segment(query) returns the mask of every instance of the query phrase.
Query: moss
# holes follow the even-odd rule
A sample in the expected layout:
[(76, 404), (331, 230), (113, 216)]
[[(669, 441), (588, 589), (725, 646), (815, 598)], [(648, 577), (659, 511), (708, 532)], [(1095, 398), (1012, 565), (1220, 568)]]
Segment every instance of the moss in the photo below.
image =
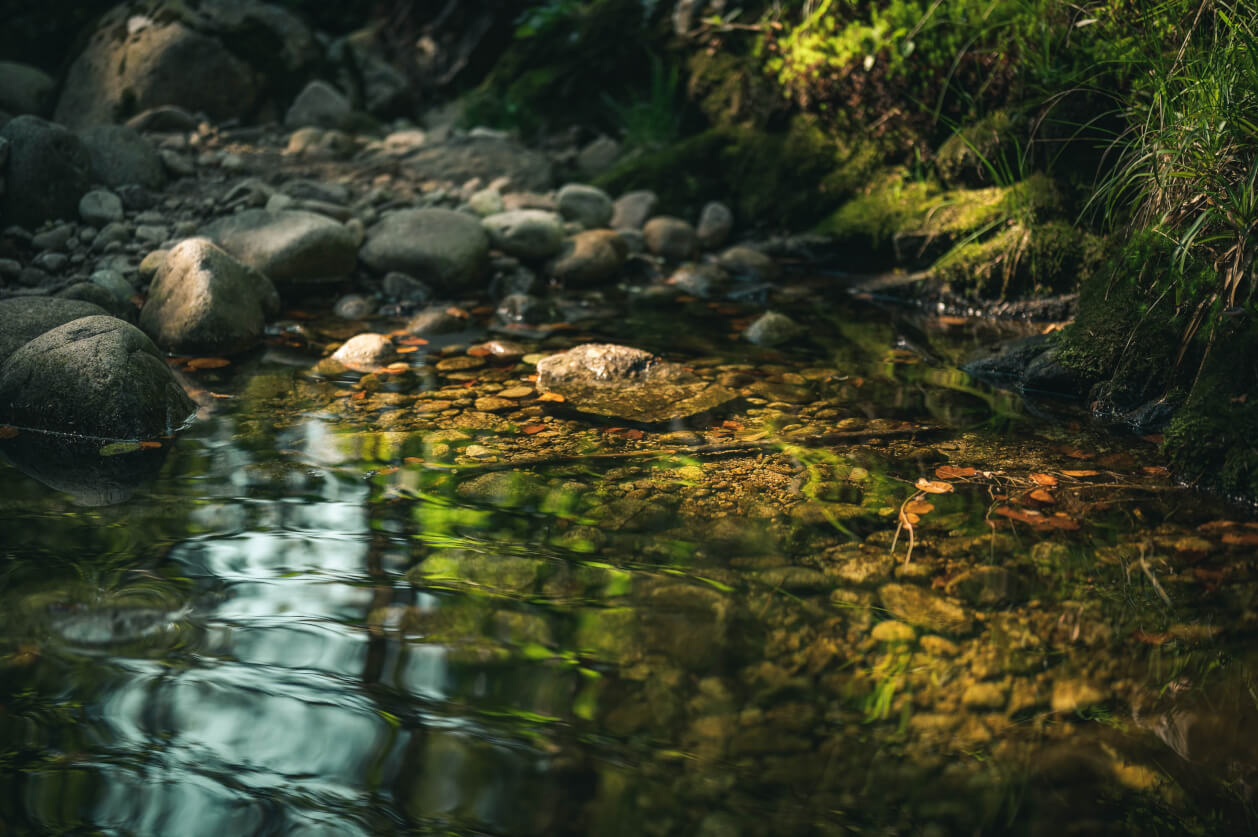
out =
[(686, 94), (714, 127), (727, 127), (764, 128), (775, 114), (783, 108), (784, 102), (760, 70), (758, 59), (737, 55), (727, 50), (699, 50), (689, 55), (685, 61), (688, 78)]
[(815, 232), (829, 236), (857, 251), (889, 252), (895, 235), (906, 226), (924, 217), (939, 194), (937, 188), (927, 182), (910, 180), (906, 171), (900, 167), (883, 172), (870, 181), (861, 194), (844, 204), (814, 228)]
[(970, 125), (961, 128), (940, 147), (936, 154), (936, 168), (942, 181), (951, 186), (974, 187), (989, 186), (1001, 181), (1008, 182), (1021, 170), (1020, 161), (1021, 151), (1026, 141), (1020, 134), (1020, 127), (1008, 111), (999, 110)]
[(704, 202), (720, 198), (730, 204), (741, 223), (755, 227), (802, 227), (853, 194), (881, 157), (877, 147), (828, 135), (811, 120), (799, 116), (784, 132), (771, 132), (739, 127), (713, 128), (660, 151), (633, 156), (594, 182), (613, 194), (634, 189), (652, 189), (657, 193), (666, 212), (681, 215), (695, 215)]
[(1058, 220), (1041, 224), (1024, 225), (1015, 222), (988, 239), (963, 242), (953, 248), (935, 264), (932, 273), (951, 284), (954, 290), (965, 290), (986, 298), (1070, 292), (1092, 276), (1101, 258), (1102, 243), (1095, 237)]

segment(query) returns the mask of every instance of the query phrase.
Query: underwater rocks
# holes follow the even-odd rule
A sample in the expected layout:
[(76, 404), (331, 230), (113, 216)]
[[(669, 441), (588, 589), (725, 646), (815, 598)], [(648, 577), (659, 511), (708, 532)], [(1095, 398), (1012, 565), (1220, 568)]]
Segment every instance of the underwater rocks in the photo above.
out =
[(584, 413), (648, 424), (679, 420), (716, 409), (733, 400), (737, 394), (723, 386), (703, 380), (679, 364), (662, 361), (647, 352), (635, 348), (610, 344), (589, 344), (539, 360), (537, 386), (539, 390), (562, 396), (567, 406)]

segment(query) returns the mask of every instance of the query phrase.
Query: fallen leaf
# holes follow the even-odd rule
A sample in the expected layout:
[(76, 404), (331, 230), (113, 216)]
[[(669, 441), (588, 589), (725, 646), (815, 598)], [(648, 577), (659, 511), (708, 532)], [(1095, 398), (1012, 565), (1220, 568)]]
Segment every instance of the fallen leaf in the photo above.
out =
[(544, 424), (530, 424), (522, 427), (521, 430), (525, 435), (533, 435), (545, 430), (547, 426)]
[(400, 337), (395, 341), (403, 346), (412, 346), (416, 347), (421, 346), (428, 345), (429, 341), (427, 339), (408, 335)]
[(954, 492), (954, 486), (946, 482), (929, 480), (922, 476), (915, 484), (916, 488), (921, 491), (932, 494), (942, 494)]
[(904, 521), (911, 525), (919, 523), (921, 518), (917, 513), (905, 512), (903, 516)]
[(552, 392), (547, 392), (539, 395), (538, 400), (540, 401), (558, 403), (563, 403), (566, 399), (561, 394)]
[(361, 400), (365, 399), (367, 395), (366, 391), (361, 390), (353, 393), (350, 397), (354, 400)]
[(422, 464), (424, 461), (423, 457), (408, 456), (403, 458), (403, 463), (411, 465)]
[(956, 466), (950, 465), (942, 465), (935, 469), (935, 476), (941, 480), (960, 479), (974, 476), (980, 473), (977, 468)]
[(1001, 506), (994, 509), (993, 513), (1031, 526), (1036, 529), (1049, 530), (1077, 530), (1079, 526), (1078, 522), (1062, 514), (1046, 515), (1034, 510), (1019, 509), (1007, 506)]
[(1198, 531), (1205, 532), (1210, 532), (1232, 528), (1238, 525), (1235, 521), (1225, 520), (1212, 521), (1202, 524), (1197, 527)]
[(389, 372), (403, 372), (407, 371), (411, 368), (409, 364), (404, 362), (396, 362), (388, 364), (384, 369)]
[(154, 449), (160, 449), (162, 445), (161, 441), (151, 440), (144, 440), (139, 443), (141, 449), (151, 450)]
[(1153, 466), (1144, 466), (1142, 469), (1144, 473), (1153, 476), (1165, 476), (1169, 474), (1169, 470), (1166, 466), (1158, 465)]
[(1234, 545), (1254, 546), (1258, 544), (1258, 532), (1247, 531), (1249, 532), (1228, 532), (1224, 533), (1221, 539), (1224, 543)]
[(476, 316), (487, 316), (493, 313), (494, 310), (491, 306), (483, 305), (482, 306), (478, 306), (472, 309), (471, 313)]
[(1052, 494), (1044, 488), (1037, 488), (1030, 492), (1029, 498), (1037, 502), (1047, 504), (1054, 504), (1055, 500)]
[(10, 425), (0, 425), (0, 439), (10, 439), (19, 435), (19, 429)]
[(221, 368), (231, 365), (231, 361), (225, 358), (217, 357), (206, 357), (202, 358), (194, 358), (187, 361), (186, 365), (188, 369), (195, 370), (205, 370)]
[(1042, 486), (1056, 486), (1058, 482), (1057, 478), (1049, 474), (1041, 473), (1030, 473), (1030, 479), (1036, 484)]
[(1135, 464), (1135, 460), (1131, 455), (1124, 452), (1118, 452), (1101, 457), (1097, 461), (1101, 466), (1114, 468), (1123, 467), (1130, 467)]
[(1095, 458), (1096, 454), (1092, 452), (1085, 451), (1081, 449), (1068, 446), (1063, 446), (1060, 450), (1068, 457), (1083, 460), (1087, 460)]
[(645, 435), (644, 431), (637, 429), (628, 429), (623, 433), (624, 437), (630, 440), (641, 440)]
[(397, 348), (396, 351), (399, 354), (404, 354), (413, 353), (419, 351), (417, 346), (404, 345)]
[(492, 353), (490, 349), (480, 346), (469, 348), (466, 352), (468, 356), (481, 358), (490, 356)]
[(446, 313), (454, 317), (465, 318), (469, 316), (468, 312), (463, 309), (456, 306), (450, 306), (446, 308)]
[(1159, 645), (1163, 644), (1172, 638), (1170, 633), (1162, 633), (1152, 634), (1137, 630), (1131, 635), (1134, 640), (1154, 645)]
[(934, 510), (934, 505), (925, 500), (912, 500), (905, 505), (904, 510), (908, 513), (919, 515), (924, 515)]
[(1095, 477), (1100, 475), (1100, 472), (1095, 470), (1063, 470), (1060, 473), (1066, 476), (1074, 478)]
[(726, 420), (722, 422), (721, 427), (731, 430), (739, 430), (744, 429), (744, 425), (738, 421), (730, 420)]

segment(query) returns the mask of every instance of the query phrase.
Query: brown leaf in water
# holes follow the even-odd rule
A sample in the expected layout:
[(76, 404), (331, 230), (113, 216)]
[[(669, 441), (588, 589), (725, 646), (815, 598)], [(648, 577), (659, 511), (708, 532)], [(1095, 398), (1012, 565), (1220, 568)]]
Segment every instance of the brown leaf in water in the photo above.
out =
[(954, 492), (954, 486), (947, 482), (927, 480), (924, 476), (915, 483), (915, 487), (920, 491), (932, 494), (942, 494)]
[(903, 516), (903, 520), (910, 525), (919, 523), (921, 518), (918, 514), (909, 512), (906, 511)]
[(403, 372), (407, 371), (411, 368), (409, 364), (405, 362), (393, 362), (384, 367), (387, 372)]
[(1116, 452), (1102, 457), (1097, 460), (1097, 464), (1110, 468), (1125, 468), (1135, 466), (1135, 459), (1130, 454), (1123, 452)]
[(524, 434), (529, 435), (534, 435), (546, 429), (548, 425), (542, 424), (530, 424), (522, 427), (521, 429)]
[(1055, 503), (1055, 499), (1051, 493), (1044, 488), (1037, 488), (1030, 492), (1029, 497), (1034, 501), (1045, 504), (1051, 504)]
[(1030, 476), (1031, 481), (1038, 485), (1052, 487), (1058, 484), (1057, 478), (1049, 474), (1041, 473), (1031, 473)]
[(0, 439), (10, 439), (19, 435), (19, 429), (10, 425), (0, 425)]
[(1258, 545), (1258, 532), (1251, 531), (1237, 532), (1228, 531), (1224, 533), (1221, 539), (1223, 543), (1234, 545), (1253, 546)]
[(450, 306), (444, 311), (451, 316), (459, 318), (466, 318), (470, 316), (467, 311), (457, 306)]
[(1060, 449), (1063, 454), (1073, 459), (1088, 460), (1095, 458), (1096, 454), (1092, 452), (1085, 451), (1081, 449), (1069, 446), (1063, 446)]
[(552, 392), (547, 392), (539, 395), (537, 400), (546, 402), (563, 403), (566, 399), (561, 394)]
[(143, 440), (139, 442), (141, 449), (153, 450), (151, 449), (160, 449), (162, 446), (162, 442), (154, 440)]
[(428, 345), (429, 341), (425, 338), (408, 335), (398, 337), (396, 341), (399, 344), (403, 346), (415, 347)]
[(1166, 466), (1158, 465), (1151, 466), (1144, 466), (1142, 469), (1144, 473), (1153, 476), (1165, 476), (1169, 474), (1169, 470)]
[(1078, 522), (1062, 514), (1046, 515), (1033, 510), (1020, 509), (1007, 506), (1000, 506), (993, 510), (993, 513), (1031, 526), (1036, 529), (1047, 530), (1077, 530), (1079, 526)]
[(468, 356), (480, 358), (487, 357), (492, 354), (491, 350), (483, 346), (476, 346), (469, 348), (466, 352)]
[(941, 480), (946, 480), (966, 478), (974, 476), (980, 473), (977, 468), (956, 466), (950, 465), (942, 465), (935, 469), (935, 476)]
[(397, 348), (396, 351), (399, 354), (406, 354), (413, 353), (418, 351), (418, 346), (413, 346), (404, 345)]
[(1159, 645), (1163, 644), (1172, 638), (1171, 633), (1162, 633), (1152, 634), (1137, 630), (1131, 635), (1134, 640), (1154, 645)]
[(362, 390), (353, 393), (350, 397), (354, 400), (364, 400), (367, 396), (366, 391)]
[(1238, 525), (1235, 521), (1225, 520), (1219, 520), (1217, 521), (1212, 521), (1202, 524), (1197, 527), (1198, 531), (1205, 532), (1210, 532), (1234, 528)]
[(1068, 477), (1077, 478), (1092, 477), (1099, 476), (1101, 472), (1094, 470), (1062, 470), (1060, 473)]
[(905, 512), (915, 515), (924, 515), (934, 510), (934, 505), (925, 500), (912, 500), (906, 504), (904, 508)]
[(204, 357), (202, 358), (194, 358), (187, 361), (187, 368), (191, 370), (205, 370), (221, 368), (231, 365), (231, 361), (225, 358), (217, 357)]

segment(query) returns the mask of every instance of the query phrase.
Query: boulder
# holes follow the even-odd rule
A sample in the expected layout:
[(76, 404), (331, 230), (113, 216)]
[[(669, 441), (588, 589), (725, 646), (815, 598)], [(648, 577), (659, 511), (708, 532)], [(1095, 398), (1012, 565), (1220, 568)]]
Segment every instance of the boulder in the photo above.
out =
[(743, 338), (756, 345), (765, 346), (774, 346), (787, 342), (803, 333), (804, 328), (785, 315), (772, 311), (767, 311), (750, 324), (743, 332)]
[(446, 209), (407, 209), (385, 215), (382, 220), (369, 229), (359, 255), (367, 266), (380, 273), (397, 271), (443, 287), (449, 291), (476, 289), (486, 273), (488, 264), (489, 237), (479, 219), (466, 214)]
[(341, 279), (352, 271), (356, 263), (356, 242), (352, 231), (344, 225), (321, 214), (298, 210), (269, 211), (264, 209), (252, 209), (218, 219), (204, 228), (203, 234), (244, 263), (262, 272), (275, 282), (286, 285), (300, 285)]
[(654, 192), (645, 190), (626, 192), (614, 202), (614, 211), (610, 224), (615, 229), (626, 229), (641, 230), (654, 212), (658, 204), (658, 197)]
[(615, 344), (587, 344), (541, 359), (537, 366), (537, 390), (563, 395), (565, 406), (578, 411), (604, 417), (650, 424), (674, 421), (711, 411), (735, 399), (735, 393), (717, 384), (705, 381), (678, 364), (665, 362), (643, 350)]
[(61, 126), (27, 114), (11, 120), (0, 131), (0, 145), (7, 141), (9, 158), (6, 173), (6, 188), (0, 198), (0, 216), (6, 222), (33, 228), (50, 219), (72, 219), (77, 217), (78, 202), (90, 185), (90, 157), (82, 142), (73, 134)]
[(36, 67), (14, 62), (0, 61), (0, 110), (15, 115), (29, 114), (39, 116), (47, 116), (51, 108), (55, 84), (54, 79)]
[(725, 204), (718, 202), (710, 202), (702, 208), (697, 228), (697, 234), (700, 245), (706, 249), (714, 249), (723, 245), (728, 238), (732, 230), (734, 221), (732, 212)]
[(407, 332), (413, 335), (426, 337), (457, 333), (470, 329), (473, 324), (468, 317), (456, 309), (445, 308), (438, 306), (432, 306), (415, 314), (408, 322), (406, 326)]
[(716, 263), (725, 270), (735, 279), (740, 281), (757, 282), (773, 281), (778, 277), (779, 271), (778, 265), (768, 256), (758, 250), (743, 246), (736, 246), (727, 249), (716, 257)]
[(602, 190), (592, 186), (574, 183), (566, 185), (560, 189), (556, 197), (559, 212), (567, 220), (576, 222), (588, 230), (608, 226), (613, 216), (613, 204), (611, 198)]
[(183, 354), (231, 354), (252, 348), (263, 335), (266, 313), (278, 310), (279, 299), (269, 279), (203, 237), (182, 241), (169, 251), (150, 287), (148, 297), (140, 316), (140, 326), (163, 348)]
[(136, 185), (155, 191), (162, 189), (166, 181), (165, 168), (158, 150), (136, 130), (124, 125), (97, 125), (82, 129), (77, 133), (89, 152), (91, 164), (91, 176), (98, 182), (110, 187)]
[(122, 201), (117, 195), (109, 191), (97, 189), (86, 193), (81, 199), (78, 206), (79, 214), (84, 223), (97, 228), (102, 228), (109, 223), (121, 221), (124, 216)]
[(108, 439), (143, 439), (168, 434), (182, 426), (195, 413), (195, 405), (182, 389), (151, 340), (138, 329), (112, 316), (98, 315), (79, 318), (48, 331), (25, 344), (0, 365), (0, 422), (22, 427)]
[(331, 128), (340, 128), (346, 125), (352, 114), (352, 105), (348, 98), (329, 83), (314, 79), (298, 95), (287, 111), (284, 122), (288, 128), (316, 127)]
[(692, 258), (698, 252), (698, 238), (694, 227), (684, 220), (668, 216), (658, 216), (647, 222), (643, 228), (643, 232), (647, 248), (651, 253), (668, 261), (679, 262)]
[(628, 246), (620, 235), (608, 228), (581, 232), (564, 242), (563, 248), (555, 260), (550, 264), (550, 273), (558, 280), (569, 286), (589, 285), (605, 282), (615, 277), (625, 262), (628, 255)]
[(46, 297), (16, 297), (0, 300), (0, 364), (27, 342), (56, 327), (83, 317), (107, 314), (105, 310), (94, 304), (80, 301)]
[(364, 372), (371, 372), (384, 366), (398, 357), (395, 348), (388, 336), (372, 333), (363, 333), (350, 338), (332, 355), (332, 359), (348, 369)]
[(509, 255), (528, 261), (541, 261), (556, 255), (563, 246), (563, 228), (559, 217), (553, 213), (540, 210), (523, 209), (497, 213), (484, 218), (482, 222), (495, 248)]

